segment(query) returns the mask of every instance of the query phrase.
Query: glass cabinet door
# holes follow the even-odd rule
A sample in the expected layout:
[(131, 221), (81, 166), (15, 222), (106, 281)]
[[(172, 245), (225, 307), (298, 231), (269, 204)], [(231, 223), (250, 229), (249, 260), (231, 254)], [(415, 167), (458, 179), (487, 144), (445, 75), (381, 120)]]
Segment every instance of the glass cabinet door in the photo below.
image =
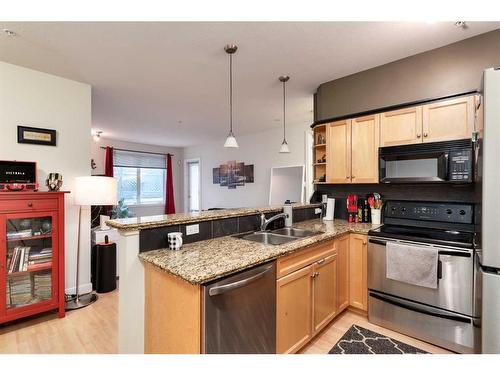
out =
[(54, 239), (53, 235), (55, 223), (52, 214), (25, 214), (26, 218), (16, 215), (11, 217), (7, 216), (5, 222), (5, 257), (6, 311), (43, 302), (50, 302), (53, 298), (53, 260), (57, 258), (53, 253)]

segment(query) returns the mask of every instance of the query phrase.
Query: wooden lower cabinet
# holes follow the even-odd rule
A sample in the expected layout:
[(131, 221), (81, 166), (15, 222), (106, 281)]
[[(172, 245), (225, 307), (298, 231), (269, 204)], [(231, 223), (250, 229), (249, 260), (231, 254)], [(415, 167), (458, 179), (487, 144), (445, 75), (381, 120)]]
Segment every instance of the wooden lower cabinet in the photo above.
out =
[(295, 353), (303, 346), (318, 332), (330, 322), (337, 315), (337, 256), (334, 246), (334, 241), (329, 241), (278, 259), (277, 302), (277, 345), (276, 343), (277, 353)]
[(311, 318), (312, 312), (312, 288), (313, 264), (292, 273), (282, 278), (277, 281), (277, 319), (276, 323), (277, 329), (277, 342), (276, 347), (277, 353), (294, 353), (312, 338)]
[(350, 238), (349, 233), (335, 240), (335, 248), (337, 251), (337, 312), (340, 313), (349, 306), (349, 288), (350, 284), (349, 275), (349, 262)]
[(316, 262), (313, 266), (313, 334), (320, 331), (323, 328), (333, 319), (337, 312), (337, 255), (333, 255)]
[(351, 234), (349, 244), (349, 305), (355, 308), (366, 312), (368, 309), (367, 269), (367, 236), (359, 234)]

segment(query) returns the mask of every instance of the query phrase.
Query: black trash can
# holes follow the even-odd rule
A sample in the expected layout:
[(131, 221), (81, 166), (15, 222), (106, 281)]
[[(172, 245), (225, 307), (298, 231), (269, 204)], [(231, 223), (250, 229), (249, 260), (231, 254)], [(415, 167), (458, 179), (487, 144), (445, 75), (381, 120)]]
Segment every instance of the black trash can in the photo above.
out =
[(93, 246), (91, 254), (91, 280), (93, 288), (97, 293), (104, 293), (112, 291), (116, 289), (116, 244), (112, 242), (108, 242), (106, 237), (106, 242), (97, 244)]

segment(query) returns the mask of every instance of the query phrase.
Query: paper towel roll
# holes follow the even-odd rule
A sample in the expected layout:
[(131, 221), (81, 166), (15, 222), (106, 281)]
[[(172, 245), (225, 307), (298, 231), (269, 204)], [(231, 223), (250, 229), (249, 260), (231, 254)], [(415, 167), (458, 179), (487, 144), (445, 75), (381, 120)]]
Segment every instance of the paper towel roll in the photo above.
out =
[(326, 213), (324, 217), (324, 220), (327, 221), (332, 221), (334, 218), (335, 198), (328, 198), (327, 200), (327, 204)]

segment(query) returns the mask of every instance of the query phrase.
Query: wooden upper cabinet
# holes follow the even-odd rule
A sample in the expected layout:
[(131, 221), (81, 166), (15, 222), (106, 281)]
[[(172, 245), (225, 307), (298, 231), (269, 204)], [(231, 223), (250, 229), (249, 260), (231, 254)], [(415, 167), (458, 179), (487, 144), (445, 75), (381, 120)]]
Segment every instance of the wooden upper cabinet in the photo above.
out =
[(351, 120), (343, 120), (329, 124), (327, 130), (327, 147), (326, 156), (327, 160), (326, 177), (326, 181), (330, 183), (350, 183), (351, 167)]
[(380, 115), (380, 147), (420, 143), (422, 142), (422, 106), (414, 107), (382, 113)]
[(349, 242), (350, 238), (348, 234), (335, 240), (335, 248), (337, 251), (337, 313), (339, 313), (349, 306)]
[(277, 353), (294, 353), (307, 342), (312, 338), (312, 329), (311, 325), (312, 317), (312, 283), (313, 265), (310, 265), (294, 272), (282, 278), (277, 281), (277, 304), (276, 308), (277, 318), (277, 340), (276, 347)]
[(352, 120), (351, 129), (351, 181), (354, 183), (378, 183), (378, 161), (379, 133), (380, 114), (376, 114), (357, 118)]
[(428, 104), (423, 106), (423, 129), (422, 136), (423, 142), (432, 142), (471, 138), (474, 127), (474, 119), (475, 115), (474, 102), (474, 96), (467, 96), (454, 99), (446, 100)]
[(350, 237), (349, 267), (350, 279), (350, 305), (360, 310), (367, 311), (368, 307), (367, 269), (367, 235), (351, 234)]
[(319, 331), (327, 325), (336, 314), (337, 310), (337, 255), (333, 255), (320, 260), (314, 264), (313, 273), (314, 282), (313, 305), (313, 329), (314, 333)]

